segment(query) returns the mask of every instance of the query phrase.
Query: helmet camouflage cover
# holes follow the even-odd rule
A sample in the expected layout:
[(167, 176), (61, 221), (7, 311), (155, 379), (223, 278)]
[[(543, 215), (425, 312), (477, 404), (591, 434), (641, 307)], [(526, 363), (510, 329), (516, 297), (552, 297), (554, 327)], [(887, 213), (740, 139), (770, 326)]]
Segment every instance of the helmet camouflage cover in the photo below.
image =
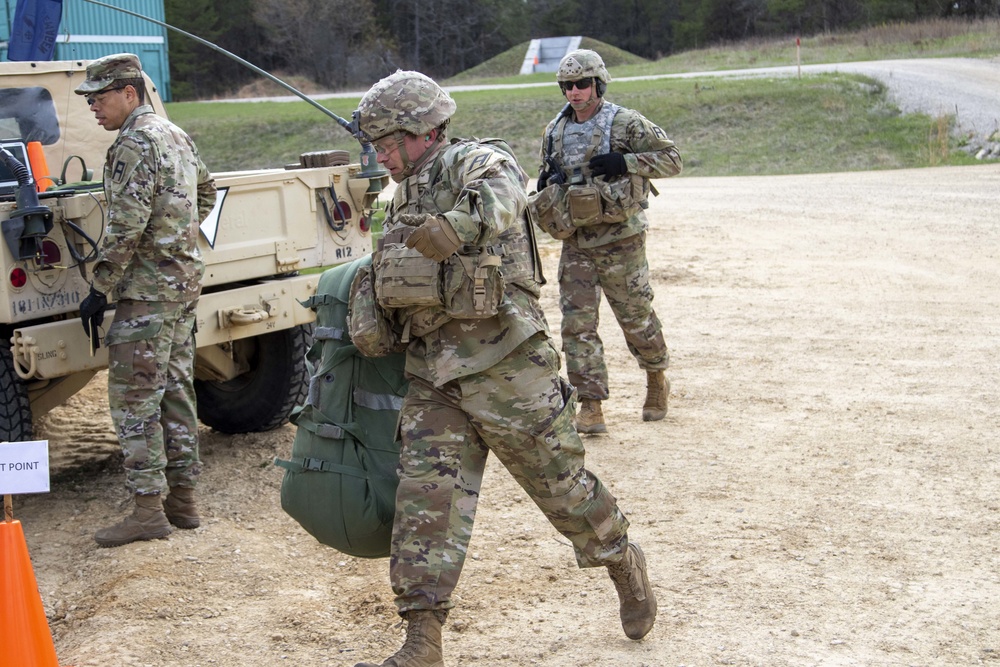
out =
[(397, 131), (418, 135), (440, 126), (454, 114), (456, 107), (454, 100), (433, 80), (419, 72), (399, 70), (373, 85), (360, 101), (358, 109), (359, 127), (373, 141)]
[(606, 84), (610, 82), (611, 78), (600, 55), (592, 50), (581, 49), (572, 51), (562, 58), (557, 73), (557, 82), (575, 81), (587, 78), (595, 78)]

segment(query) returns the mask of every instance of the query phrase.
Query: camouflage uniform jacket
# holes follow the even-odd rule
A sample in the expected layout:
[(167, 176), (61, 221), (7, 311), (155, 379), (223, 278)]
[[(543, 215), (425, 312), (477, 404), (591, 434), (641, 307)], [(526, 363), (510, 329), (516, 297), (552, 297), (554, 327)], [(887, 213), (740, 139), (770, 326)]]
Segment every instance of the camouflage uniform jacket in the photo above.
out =
[[(527, 228), (525, 215), (527, 176), (513, 158), (497, 147), (472, 141), (459, 141), (441, 149), (413, 174), (397, 185), (387, 222), (397, 213), (426, 213), (445, 216), (465, 244), (479, 247), (502, 243), (506, 240), (522, 240)], [(406, 371), (437, 386), (494, 366), (535, 333), (548, 330), (539, 300), (539, 288), (528, 280), (507, 280), (497, 316), (480, 319), (447, 320), (441, 326), (410, 341), (407, 348)], [(398, 309), (394, 314), (398, 321), (407, 313)], [(393, 226), (391, 222), (385, 236), (392, 234)]]
[(117, 300), (191, 302), (200, 295), (204, 266), (198, 246), (199, 224), (213, 209), (216, 193), (214, 182), (189, 136), (174, 124), (154, 113), (151, 105), (137, 107), (129, 116), (108, 151), (104, 174), (104, 188), (108, 203), (108, 221), (94, 270), (93, 288)]
[[(639, 176), (644, 180), (643, 187), (648, 191), (648, 180), (678, 175), (682, 169), (682, 159), (673, 141), (669, 139), (663, 130), (636, 111), (622, 107), (616, 107), (610, 130), (610, 151), (623, 153), (629, 174)], [(607, 222), (579, 228), (572, 237), (580, 247), (587, 248), (600, 246), (638, 234), (646, 230), (649, 224), (644, 213), (641, 209), (623, 222)], [(572, 122), (571, 117), (561, 114), (549, 122), (544, 132), (540, 156), (542, 160), (541, 171), (546, 169), (545, 160), (548, 149), (550, 132), (559, 140), (567, 124)], [(602, 99), (594, 116), (599, 116), (605, 109), (606, 101)], [(553, 157), (565, 167), (562, 156), (557, 153)], [(647, 204), (643, 200), (642, 209)], [(590, 157), (598, 152), (592, 151)]]

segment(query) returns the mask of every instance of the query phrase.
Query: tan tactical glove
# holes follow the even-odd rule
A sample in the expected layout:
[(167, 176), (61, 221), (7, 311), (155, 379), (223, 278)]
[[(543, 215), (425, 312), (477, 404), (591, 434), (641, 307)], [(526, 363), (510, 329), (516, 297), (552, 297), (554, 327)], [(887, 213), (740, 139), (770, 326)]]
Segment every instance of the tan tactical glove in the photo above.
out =
[[(433, 261), (441, 262), (455, 253), (462, 244), (456, 232), (446, 218), (439, 216), (426, 215), (423, 223), (416, 227), (406, 241), (407, 247), (414, 249)], [(409, 224), (401, 218), (405, 217), (400, 215), (400, 223)]]

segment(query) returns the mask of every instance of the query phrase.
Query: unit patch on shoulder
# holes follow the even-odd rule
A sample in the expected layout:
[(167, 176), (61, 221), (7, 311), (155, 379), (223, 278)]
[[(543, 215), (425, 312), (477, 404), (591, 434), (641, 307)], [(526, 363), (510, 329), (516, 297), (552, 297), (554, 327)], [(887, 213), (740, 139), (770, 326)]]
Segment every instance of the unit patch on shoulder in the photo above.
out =
[(497, 169), (505, 161), (505, 156), (492, 149), (486, 148), (480, 148), (469, 155), (465, 160), (463, 166), (466, 178), (482, 178), (487, 177)]
[(118, 147), (114, 152), (112, 158), (110, 178), (112, 182), (112, 190), (118, 192), (130, 181), (137, 167), (140, 163), (142, 159), (141, 153), (133, 145), (127, 144)]

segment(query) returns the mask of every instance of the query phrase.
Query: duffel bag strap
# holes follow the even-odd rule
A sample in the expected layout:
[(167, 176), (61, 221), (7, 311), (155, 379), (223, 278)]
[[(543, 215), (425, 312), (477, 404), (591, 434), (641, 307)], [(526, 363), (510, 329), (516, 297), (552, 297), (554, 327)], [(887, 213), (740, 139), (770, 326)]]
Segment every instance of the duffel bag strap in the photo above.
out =
[[(353, 422), (341, 424), (336, 424), (315, 420), (303, 411), (298, 414), (295, 423), (297, 427), (303, 428), (321, 438), (332, 440), (341, 440), (348, 434), (361, 444), (368, 436), (358, 424)], [(368, 443), (365, 447), (370, 450), (379, 451), (385, 451), (385, 447), (378, 447)]]
[(336, 463), (316, 458), (307, 457), (289, 460), (285, 460), (277, 458), (274, 459), (274, 465), (290, 470), (297, 473), (306, 472), (335, 472), (352, 476), (364, 479), (368, 479), (370, 476), (365, 470)]

